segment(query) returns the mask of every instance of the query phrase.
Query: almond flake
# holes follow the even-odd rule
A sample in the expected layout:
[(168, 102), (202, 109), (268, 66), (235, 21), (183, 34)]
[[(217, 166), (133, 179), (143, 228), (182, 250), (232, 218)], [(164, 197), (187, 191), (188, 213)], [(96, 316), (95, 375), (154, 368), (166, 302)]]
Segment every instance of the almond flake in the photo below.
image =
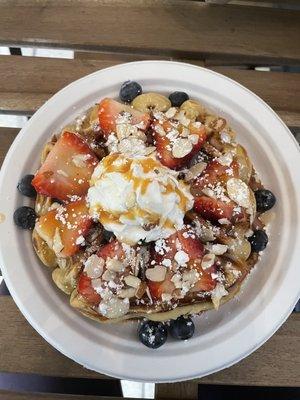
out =
[(194, 179), (198, 176), (203, 172), (207, 165), (207, 164), (203, 162), (199, 162), (191, 167), (185, 175), (185, 181), (190, 181)]
[(157, 265), (153, 268), (149, 268), (147, 269), (145, 274), (148, 280), (155, 282), (160, 282), (164, 281), (166, 275), (166, 271), (167, 271), (165, 267), (158, 265)]
[(138, 277), (131, 275), (127, 275), (129, 276), (125, 276), (124, 279), (125, 283), (129, 286), (136, 289), (137, 288), (138, 288), (141, 282), (141, 281)]
[(105, 271), (102, 276), (102, 278), (103, 280), (108, 282), (114, 280), (116, 276), (116, 273), (114, 271), (106, 270)]
[(53, 239), (53, 247), (52, 245), (53, 250), (58, 257), (60, 253), (63, 250), (64, 246), (61, 239), (59, 228), (56, 228), (55, 231)]
[(136, 290), (132, 287), (129, 288), (121, 289), (118, 291), (118, 297), (123, 298), (130, 298), (135, 297), (135, 294)]
[(184, 138), (179, 138), (174, 142), (172, 150), (172, 155), (176, 158), (182, 158), (191, 152), (193, 148), (193, 145), (188, 139)]
[(128, 298), (126, 298), (122, 300), (116, 297), (117, 296), (112, 296), (112, 297), (106, 300), (102, 300), (99, 305), (99, 312), (104, 316), (109, 319), (113, 319), (118, 318), (128, 313), (130, 304), (129, 303)]
[(111, 271), (117, 272), (121, 272), (124, 271), (125, 267), (123, 263), (120, 261), (116, 259), (114, 259), (108, 258), (106, 261), (106, 268)]
[(212, 267), (215, 261), (215, 254), (211, 253), (204, 255), (203, 260), (202, 258), (201, 266), (204, 270), (209, 268)]
[(215, 309), (218, 309), (219, 307), (221, 298), (227, 295), (228, 293), (223, 284), (219, 283), (218, 282), (216, 286), (211, 293), (211, 298), (214, 305)]
[(196, 134), (192, 134), (188, 136), (189, 141), (194, 145), (196, 145), (197, 144), (199, 140), (199, 136)]
[(174, 107), (171, 107), (170, 109), (165, 112), (165, 116), (168, 118), (173, 118), (175, 115), (177, 111), (178, 110)]
[(227, 188), (228, 196), (241, 207), (248, 208), (251, 206), (251, 200), (249, 186), (248, 188), (247, 184), (240, 179), (234, 178), (232, 178), (227, 181)]
[(105, 262), (103, 258), (99, 257), (95, 254), (93, 254), (85, 261), (84, 266), (84, 271), (86, 272), (87, 276), (93, 279), (98, 278), (102, 275)]
[[(116, 124), (116, 133), (119, 140), (121, 140), (130, 136), (132, 132), (132, 125), (125, 123), (121, 123), (123, 124)], [(134, 129), (137, 131), (137, 128)]]
[(172, 295), (168, 293), (162, 293), (161, 298), (163, 302), (168, 302), (172, 299)]
[(214, 254), (217, 255), (222, 255), (227, 251), (228, 247), (227, 245), (219, 244), (213, 244), (211, 247), (210, 251)]

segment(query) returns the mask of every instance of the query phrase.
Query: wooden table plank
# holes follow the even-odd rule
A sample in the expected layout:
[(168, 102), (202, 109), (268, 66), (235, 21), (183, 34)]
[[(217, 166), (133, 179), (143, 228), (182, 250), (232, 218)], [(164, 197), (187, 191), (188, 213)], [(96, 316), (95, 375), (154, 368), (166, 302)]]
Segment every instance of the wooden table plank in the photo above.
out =
[[(8, 391), (0, 390), (0, 399), (3, 400), (133, 400), (133, 399), (117, 397), (108, 397), (89, 395), (78, 395), (64, 394), (42, 393), (12, 392)], [(137, 400), (139, 399), (134, 399)]]
[[(55, 350), (34, 331), (17, 309), (10, 296), (0, 296), (0, 314), (2, 318), (0, 328), (0, 371), (6, 372), (39, 373), (45, 375), (75, 377), (103, 378), (103, 375), (87, 370), (62, 355)], [(259, 385), (276, 386), (298, 386), (300, 381), (300, 314), (294, 313), (273, 337), (269, 341), (253, 354), (233, 367), (193, 382), (215, 384)], [(172, 385), (168, 385), (168, 389), (164, 392), (166, 396), (177, 398), (179, 392), (172, 390)], [(18, 340), (14, 340), (17, 336)]]
[(32, 373), (51, 376), (67, 377), (95, 378), (100, 379), (109, 379), (108, 377), (86, 369), (64, 356), (47, 343), (28, 323), (21, 314), (13, 302), (11, 296), (0, 296), (0, 313), (1, 317), (0, 332), (0, 372), (7, 372)]
[(208, 56), (226, 57), (237, 56), (244, 60), (251, 59), (271, 61), (277, 60), (281, 63), (299, 63), (300, 57), (299, 39), (300, 21), (300, 12), (296, 11), (240, 6), (227, 6), (206, 4), (202, 2), (178, 0), (76, 0), (72, 1), (62, 0), (45, 0), (41, 1), (27, 0), (10, 1), (2, 0), (0, 6), (0, 43), (13, 46), (21, 45), (46, 46), (91, 50), (142, 52), (157, 54), (163, 53), (170, 56), (190, 56), (203, 59)]
[(2, 164), (6, 154), (9, 148), (16, 136), (19, 131), (19, 129), (9, 128), (0, 128), (0, 168)]
[[(105, 60), (78, 59), (74, 60), (32, 57), (0, 56), (0, 112), (20, 113), (31, 114), (38, 108), (54, 93), (69, 83), (87, 74), (115, 64), (120, 63), (121, 59)], [(273, 108), (278, 112), (291, 127), (300, 127), (300, 74), (295, 73), (271, 72), (261, 72), (249, 70), (243, 70), (221, 67), (210, 68), (236, 80), (260, 96)]]

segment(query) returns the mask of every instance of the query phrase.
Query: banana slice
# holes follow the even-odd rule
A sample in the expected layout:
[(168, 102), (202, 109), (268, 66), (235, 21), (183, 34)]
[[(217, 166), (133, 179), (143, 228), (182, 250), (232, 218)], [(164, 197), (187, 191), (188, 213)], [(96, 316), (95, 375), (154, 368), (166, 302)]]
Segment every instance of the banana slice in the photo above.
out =
[(186, 111), (185, 112), (185, 116), (191, 120), (194, 121), (199, 117), (202, 118), (204, 118), (206, 114), (206, 111), (204, 106), (198, 102), (194, 100), (187, 100), (181, 105), (180, 110)]
[(161, 94), (155, 93), (149, 92), (151, 93), (142, 94), (138, 96), (132, 101), (131, 105), (132, 105), (134, 109), (136, 109), (141, 112), (147, 112), (151, 111), (156, 112), (164, 112), (168, 110), (171, 106), (171, 103), (169, 99)]
[(35, 250), (37, 255), (43, 264), (48, 267), (53, 268), (57, 266), (57, 260), (56, 256), (54, 252), (47, 244), (38, 234), (35, 229), (34, 231), (33, 229), (32, 238), (33, 246)]

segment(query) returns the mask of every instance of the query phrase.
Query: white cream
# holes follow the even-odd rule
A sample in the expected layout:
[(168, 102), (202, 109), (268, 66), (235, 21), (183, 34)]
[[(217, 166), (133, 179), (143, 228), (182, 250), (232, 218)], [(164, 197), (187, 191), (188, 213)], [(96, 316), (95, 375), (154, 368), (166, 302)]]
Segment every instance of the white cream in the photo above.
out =
[(124, 155), (112, 154), (103, 159), (96, 168), (91, 179), (91, 186), (88, 192), (88, 200), (92, 216), (103, 224), (106, 229), (113, 232), (120, 241), (130, 244), (134, 244), (141, 240), (148, 242), (167, 237), (182, 227), (185, 213), (193, 207), (193, 198), (190, 193), (187, 184), (177, 180), (177, 173), (162, 165), (159, 161), (150, 157), (130, 158)]

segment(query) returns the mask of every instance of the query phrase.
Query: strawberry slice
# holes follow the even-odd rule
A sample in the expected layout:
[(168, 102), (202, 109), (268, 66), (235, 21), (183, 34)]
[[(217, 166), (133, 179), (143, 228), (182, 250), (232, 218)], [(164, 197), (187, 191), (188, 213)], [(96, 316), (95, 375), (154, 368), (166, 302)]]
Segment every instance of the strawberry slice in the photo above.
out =
[(202, 189), (208, 186), (213, 186), (219, 183), (223, 185), (231, 178), (235, 177), (238, 178), (239, 176), (239, 171), (237, 162), (233, 161), (230, 166), (225, 166), (221, 164), (218, 161), (214, 160), (208, 163), (206, 167), (199, 177), (196, 178), (192, 183), (191, 187), (191, 191), (194, 195), (201, 194)]
[(125, 253), (121, 243), (117, 240), (114, 240), (102, 246), (99, 250), (97, 254), (98, 256), (103, 258), (105, 260), (108, 258), (115, 258), (119, 260), (123, 260), (125, 257)]
[(91, 278), (90, 278), (84, 273), (82, 273), (79, 278), (78, 284), (77, 285), (77, 289), (80, 294), (86, 299), (88, 303), (96, 305), (100, 303), (101, 299), (100, 295), (96, 292), (92, 286)]
[(36, 231), (40, 236), (49, 246), (51, 248), (62, 257), (68, 257), (73, 255), (79, 250), (81, 240), (83, 243), (83, 238), (87, 233), (92, 224), (92, 218), (90, 217), (88, 208), (84, 199), (64, 205), (62, 205), (56, 209), (48, 211), (48, 212), (40, 217), (35, 226)]
[(201, 243), (199, 239), (191, 229), (186, 229), (178, 231), (177, 236), (180, 243), (183, 251), (188, 254), (189, 258), (192, 260), (198, 259), (202, 259), (202, 258), (204, 254), (204, 247), (202, 243)]
[(174, 274), (173, 272), (169, 271), (168, 271), (166, 275), (165, 280), (161, 282), (148, 281), (147, 284), (152, 298), (156, 300), (157, 300), (161, 299), (162, 293), (169, 294), (173, 295), (172, 294), (175, 289), (175, 286), (171, 279)]
[(204, 218), (214, 223), (218, 223), (219, 220), (223, 219), (227, 219), (231, 223), (246, 221), (247, 215), (245, 211), (242, 207), (238, 207), (233, 201), (226, 203), (220, 200), (212, 198), (205, 196), (200, 196), (194, 198), (194, 210), (198, 213)]
[[(178, 139), (185, 139), (182, 135), (185, 128), (181, 125), (180, 125), (175, 129), (179, 132), (177, 138), (173, 138), (174, 127), (169, 120), (163, 121), (165, 122), (154, 121), (153, 126), (152, 124), (153, 130), (154, 142), (158, 153), (158, 157), (162, 164), (172, 169), (179, 169), (186, 165), (191, 159), (200, 149), (205, 141), (207, 137), (204, 125), (198, 126), (194, 123), (190, 123), (188, 129), (191, 135), (193, 135), (193, 139), (198, 139), (192, 146), (191, 151), (186, 155), (182, 157), (178, 158), (174, 156), (172, 150), (173, 146)], [(162, 136), (161, 132), (166, 132)]]
[(99, 120), (99, 124), (103, 133), (106, 138), (108, 137), (111, 132), (116, 132), (116, 126), (118, 118), (122, 117), (122, 115), (126, 116), (127, 112), (130, 116), (130, 124), (134, 125), (141, 124), (141, 127), (139, 129), (143, 130), (147, 129), (150, 123), (150, 115), (147, 113), (143, 113), (139, 111), (134, 109), (128, 105), (123, 104), (109, 98), (105, 98), (100, 102), (99, 107), (99, 114), (98, 112)]
[(86, 194), (89, 187), (89, 181), (95, 167), (99, 160), (83, 139), (74, 133), (65, 131), (60, 137), (33, 179), (32, 184), (38, 193), (64, 201), (70, 200), (71, 196), (76, 195), (81, 197)]
[(195, 284), (191, 290), (191, 292), (203, 292), (210, 291), (214, 289), (216, 285), (216, 280), (212, 276), (212, 274), (216, 272), (216, 266), (214, 265), (211, 267), (204, 270), (201, 266), (201, 262), (200, 260), (196, 260), (189, 264), (192, 268), (195, 268), (200, 275), (199, 279)]

